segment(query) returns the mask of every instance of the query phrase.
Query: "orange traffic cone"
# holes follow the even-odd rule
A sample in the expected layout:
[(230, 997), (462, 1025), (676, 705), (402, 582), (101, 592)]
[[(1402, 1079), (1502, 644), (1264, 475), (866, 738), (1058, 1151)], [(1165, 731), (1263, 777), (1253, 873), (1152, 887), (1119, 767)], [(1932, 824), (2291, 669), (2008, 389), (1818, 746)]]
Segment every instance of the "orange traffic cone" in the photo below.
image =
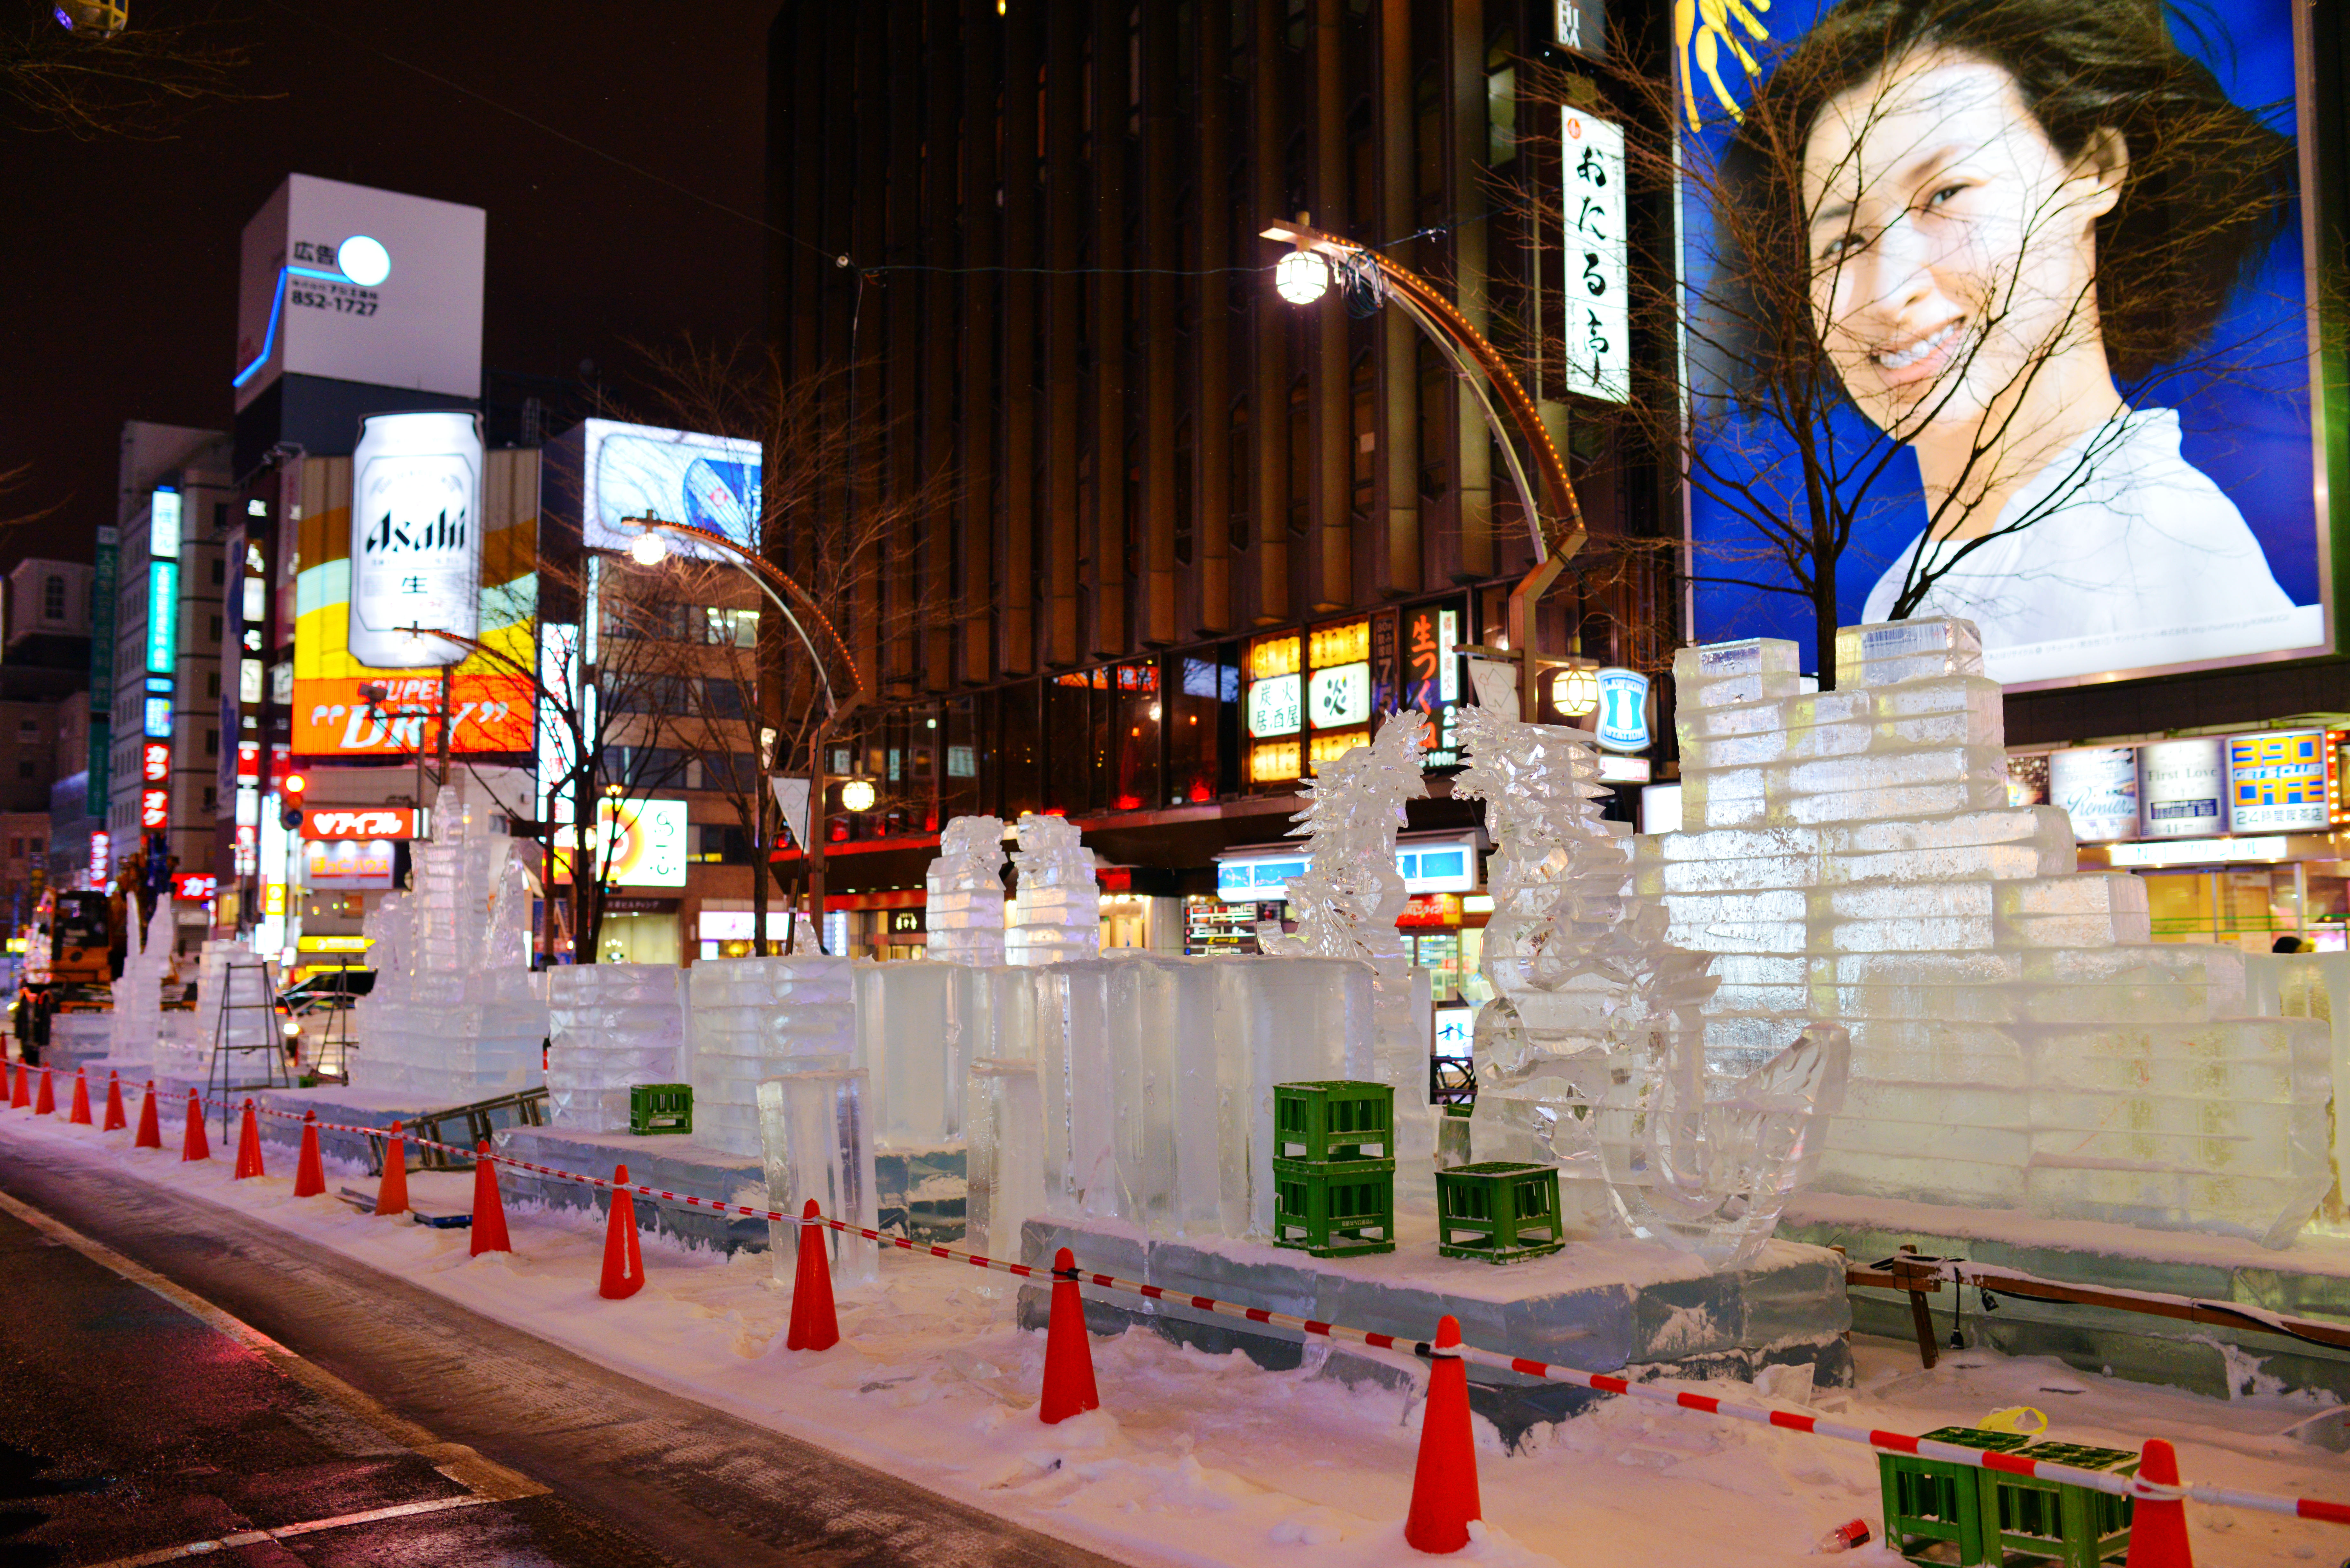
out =
[(20, 1059), (16, 1065), (13, 1086), (10, 1101), (10, 1108), (27, 1108), (32, 1104), (29, 1082), (30, 1075), (27, 1064)]
[(244, 1102), (233, 1179), (240, 1179), (266, 1176), (258, 1132), (255, 1107), (249, 1097)]
[(490, 1157), (490, 1146), (485, 1139), (477, 1144), (476, 1178), (471, 1231), (471, 1252), (474, 1257), (489, 1251), (512, 1251), (495, 1172), (495, 1163)]
[(128, 1127), (119, 1078), (119, 1073), (110, 1070), (107, 1102), (101, 1131), (121, 1130)]
[(407, 1213), (409, 1205), (405, 1164), (405, 1148), (400, 1122), (395, 1120), (390, 1126), (385, 1150), (379, 1192), (373, 1212), (380, 1216), (394, 1216)]
[(1464, 1361), (1451, 1351), (1461, 1344), (1458, 1321), (1450, 1314), (1441, 1317), (1436, 1337), (1411, 1502), (1404, 1529), (1406, 1542), (1423, 1553), (1446, 1554), (1462, 1550), (1470, 1541), (1468, 1523), (1482, 1516)]
[(37, 1068), (38, 1085), (34, 1109), (35, 1116), (52, 1116), (57, 1112), (53, 1085), (54, 1069)]
[(151, 1079), (146, 1085), (142, 1104), (142, 1112), (134, 1139), (134, 1147), (161, 1149), (155, 1085)]
[(827, 1350), (840, 1341), (829, 1270), (826, 1228), (817, 1222), (819, 1211), (816, 1199), (806, 1200), (800, 1230), (795, 1278), (785, 1347), (788, 1350)]
[(629, 1180), (627, 1166), (617, 1165), (614, 1179), (616, 1188), (611, 1198), (599, 1293), (603, 1298), (617, 1300), (631, 1296), (644, 1285), (646, 1277), (634, 1216), (632, 1195), (625, 1189)]
[(71, 1125), (91, 1125), (92, 1121), (85, 1069), (78, 1066), (76, 1071), (71, 1106), (68, 1119)]
[(208, 1160), (210, 1157), (208, 1138), (204, 1129), (203, 1108), (198, 1091), (190, 1089), (184, 1131), (182, 1162)]
[(1042, 1396), (1038, 1411), (1043, 1424), (1055, 1424), (1068, 1417), (1098, 1407), (1099, 1403), (1073, 1257), (1070, 1250), (1062, 1247), (1055, 1255)]
[(306, 1111), (299, 1147), (293, 1196), (301, 1197), (323, 1195), (325, 1188), (315, 1110)]
[[(2125, 1568), (2193, 1568), (2182, 1501), (2139, 1498), (2134, 1501), (2130, 1542)], [(2145, 1442), (2137, 1479), (2163, 1485), (2178, 1485), (2179, 1479), (2174, 1449), (2168, 1441), (2154, 1438)]]

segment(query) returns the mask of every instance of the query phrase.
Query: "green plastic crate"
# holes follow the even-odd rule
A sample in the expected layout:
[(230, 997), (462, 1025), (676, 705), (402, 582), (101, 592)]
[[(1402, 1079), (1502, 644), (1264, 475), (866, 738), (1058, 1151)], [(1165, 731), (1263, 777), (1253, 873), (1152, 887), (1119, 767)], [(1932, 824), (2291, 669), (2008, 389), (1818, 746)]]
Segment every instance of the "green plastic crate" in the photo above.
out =
[(1394, 1162), (1392, 1158), (1312, 1161), (1274, 1158), (1275, 1245), (1303, 1250), (1316, 1257), (1339, 1257), (1394, 1251)]
[[(1953, 1462), (1910, 1455), (1884, 1453), (1878, 1455), (1886, 1540), (1896, 1551), (1920, 1563), (1974, 1565), (2000, 1561), (1990, 1554), (1984, 1525), (1984, 1482), (1992, 1473)], [(1924, 1434), (1927, 1440), (1992, 1452), (2014, 1452), (2030, 1442), (2029, 1435), (1950, 1426)], [(1957, 1556), (1925, 1555), (1939, 1547), (1954, 1548)]]
[[(1982, 1534), (1994, 1562), (2021, 1561), (2074, 1568), (2092, 1568), (2126, 1559), (2134, 1504), (2131, 1499), (2054, 1480), (1986, 1471), (1981, 1478)], [(2140, 1456), (2128, 1451), (2056, 1442), (2034, 1442), (2022, 1456), (2038, 1461), (2125, 1476), (2136, 1475)]]
[(639, 1136), (664, 1134), (690, 1135), (692, 1130), (692, 1093), (690, 1084), (641, 1084), (630, 1085), (629, 1133)]
[(1317, 1163), (1393, 1157), (1393, 1088), (1384, 1084), (1341, 1080), (1275, 1084), (1275, 1157)]
[(1501, 1161), (1488, 1161), (1436, 1169), (1440, 1255), (1503, 1263), (1526, 1260), (1556, 1251), (1565, 1246), (1559, 1200), (1558, 1172), (1555, 1167)]

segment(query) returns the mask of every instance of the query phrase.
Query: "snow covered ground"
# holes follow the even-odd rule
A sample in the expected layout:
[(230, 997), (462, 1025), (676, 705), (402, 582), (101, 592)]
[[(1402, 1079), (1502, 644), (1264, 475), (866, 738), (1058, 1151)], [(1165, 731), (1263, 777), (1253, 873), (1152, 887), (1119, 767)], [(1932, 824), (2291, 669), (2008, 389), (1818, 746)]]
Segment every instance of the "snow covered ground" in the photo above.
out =
[[(1297, 1371), (1267, 1374), (1240, 1355), (1209, 1356), (1138, 1332), (1094, 1343), (1103, 1409), (1052, 1428), (1035, 1420), (1045, 1336), (1012, 1326), (1008, 1279), (927, 1258), (886, 1252), (879, 1286), (841, 1296), (842, 1345), (821, 1355), (780, 1349), (790, 1301), (764, 1254), (717, 1255), (647, 1238), (648, 1287), (618, 1303), (597, 1296), (603, 1223), (590, 1212), (508, 1208), (515, 1252), (470, 1259), (467, 1233), (364, 1216), (331, 1198), (293, 1199), (288, 1152), (272, 1146), (270, 1177), (233, 1183), (227, 1149), (202, 1167), (181, 1164), (176, 1122), (161, 1152), (131, 1150), (128, 1136), (0, 1111), (0, 1147), (32, 1145), (115, 1168), (271, 1223), (623, 1372), (1058, 1536), (1137, 1563), (1342, 1568), (1427, 1562), (1400, 1540), (1419, 1430), (1418, 1397), (1321, 1376), (1318, 1346)], [(1880, 1527), (1875, 1456), (1852, 1446), (1617, 1400), (1535, 1435), (1511, 1455), (1481, 1421), (1481, 1481), (1487, 1528), (1458, 1561), (1528, 1565), (1782, 1564), (1807, 1560), (1823, 1533), (1855, 1516)], [(2129, 1449), (2156, 1435), (2175, 1442), (2186, 1478), (2279, 1493), (2350, 1499), (2350, 1461), (2276, 1436), (2313, 1405), (2262, 1397), (2222, 1402), (2078, 1374), (2051, 1362), (1960, 1352), (1924, 1373), (1908, 1345), (1860, 1340), (1858, 1390), (1825, 1393), (1817, 1406), (1913, 1433), (2024, 1403), (2047, 1412), (2054, 1438)], [(2350, 1555), (2350, 1529), (2189, 1505), (2199, 1562), (2241, 1568), (2313, 1563), (2334, 1568)], [(411, 1177), (414, 1200), (441, 1212), (469, 1207), (472, 1177), (421, 1174)], [(1858, 1567), (1902, 1561), (1875, 1544), (1839, 1560)], [(329, 1168), (328, 1189), (373, 1184)]]

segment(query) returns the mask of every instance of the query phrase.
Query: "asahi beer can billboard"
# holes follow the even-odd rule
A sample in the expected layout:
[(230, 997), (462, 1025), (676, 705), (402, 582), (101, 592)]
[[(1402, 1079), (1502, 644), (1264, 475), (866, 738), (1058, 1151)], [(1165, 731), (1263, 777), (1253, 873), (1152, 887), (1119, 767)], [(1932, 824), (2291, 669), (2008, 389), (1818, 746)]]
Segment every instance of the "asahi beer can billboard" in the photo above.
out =
[(2220, 737), (2199, 737), (2147, 743), (2139, 748), (2139, 837), (2149, 839), (2203, 837), (2221, 834), (2226, 826), (2225, 744)]
[(354, 457), (348, 651), (357, 663), (377, 670), (404, 670), (458, 663), (478, 634), (483, 448), (476, 415), (458, 410), (376, 415), (366, 420)]

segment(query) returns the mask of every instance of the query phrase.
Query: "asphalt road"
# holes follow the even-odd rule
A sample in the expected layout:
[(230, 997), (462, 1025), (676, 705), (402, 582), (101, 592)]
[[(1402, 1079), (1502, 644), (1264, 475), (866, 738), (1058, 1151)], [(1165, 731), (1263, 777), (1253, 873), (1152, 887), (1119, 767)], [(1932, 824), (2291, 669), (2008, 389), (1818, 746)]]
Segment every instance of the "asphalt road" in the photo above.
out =
[(782, 1436), (622, 1376), (362, 1265), (213, 1205), (19, 1146), (0, 1161), (0, 1564), (120, 1565), (179, 1559), (183, 1547), (252, 1564), (725, 1565), (790, 1564), (794, 1568), (1076, 1568), (1111, 1562)]

